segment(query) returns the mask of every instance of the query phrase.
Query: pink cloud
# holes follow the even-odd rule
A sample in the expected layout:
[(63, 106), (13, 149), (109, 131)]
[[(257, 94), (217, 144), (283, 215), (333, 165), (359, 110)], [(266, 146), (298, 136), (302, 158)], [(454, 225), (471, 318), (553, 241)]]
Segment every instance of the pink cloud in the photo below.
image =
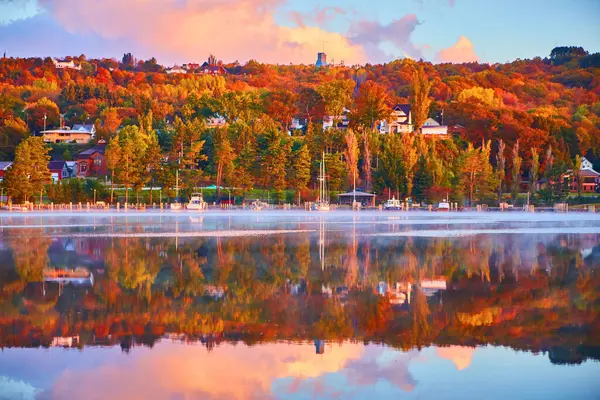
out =
[(476, 54), (472, 43), (466, 36), (460, 36), (457, 42), (452, 46), (439, 51), (436, 56), (436, 61), (444, 63), (458, 63), (475, 62), (479, 60), (479, 58)]
[[(177, 0), (105, 0), (101, 2), (94, 0), (82, 0), (75, 2), (68, 0), (39, 0), (40, 4), (68, 31), (74, 33), (94, 33), (110, 39), (128, 39), (145, 49), (147, 53), (155, 55), (163, 62), (199, 61), (211, 53), (226, 61), (255, 59), (271, 63), (312, 63), (323, 42), (328, 44), (330, 57), (344, 60), (348, 63), (363, 63), (367, 59), (365, 51), (360, 44), (352, 43), (342, 34), (317, 27), (305, 25), (302, 18), (296, 19), (297, 27), (278, 26), (274, 15), (285, 0), (188, 0), (184, 2)], [(326, 11), (320, 19), (325, 20), (333, 11)]]
[(422, 58), (422, 53), (420, 48), (414, 45), (411, 39), (411, 35), (415, 29), (420, 23), (415, 14), (408, 14), (403, 17), (388, 24), (382, 24), (378, 21), (364, 20), (353, 22), (350, 27), (349, 35), (351, 42), (366, 47), (370, 57), (374, 59), (369, 61), (385, 61), (380, 58), (388, 58), (378, 47), (383, 42), (390, 42), (405, 55), (414, 58)]
[(337, 16), (342, 15), (346, 15), (347, 11), (339, 7), (326, 7), (321, 9), (317, 9), (316, 14), (315, 20), (318, 26), (322, 26), (326, 23), (332, 20)]
[(452, 361), (456, 367), (459, 371), (464, 369), (468, 367), (471, 363), (473, 355), (476, 349), (472, 347), (460, 346), (450, 346), (446, 347), (439, 347), (435, 349), (439, 357)]

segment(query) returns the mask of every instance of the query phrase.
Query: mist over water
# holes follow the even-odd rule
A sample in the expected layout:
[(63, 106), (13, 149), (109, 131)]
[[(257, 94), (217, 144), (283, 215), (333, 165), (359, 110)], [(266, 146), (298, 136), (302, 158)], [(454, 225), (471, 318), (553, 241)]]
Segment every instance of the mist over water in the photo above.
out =
[(600, 214), (510, 213), (234, 212), (199, 212), (2, 214), (0, 220), (0, 392), (15, 398), (99, 398), (366, 398), (593, 398), (600, 392), (596, 377), (600, 372)]

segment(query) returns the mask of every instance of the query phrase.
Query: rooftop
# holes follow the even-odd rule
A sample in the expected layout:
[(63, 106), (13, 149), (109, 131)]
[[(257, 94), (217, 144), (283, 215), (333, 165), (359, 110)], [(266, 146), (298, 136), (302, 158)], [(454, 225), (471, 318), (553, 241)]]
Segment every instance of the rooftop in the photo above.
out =
[(349, 192), (346, 193), (338, 194), (338, 197), (355, 197), (353, 196), (360, 197), (376, 197), (376, 195), (358, 190)]

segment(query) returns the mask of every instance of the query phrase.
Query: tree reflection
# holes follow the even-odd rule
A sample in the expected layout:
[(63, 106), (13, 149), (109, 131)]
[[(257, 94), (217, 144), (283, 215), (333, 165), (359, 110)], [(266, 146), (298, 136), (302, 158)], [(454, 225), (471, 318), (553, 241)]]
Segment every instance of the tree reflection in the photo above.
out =
[[(433, 344), (472, 345), (489, 343), (539, 351), (554, 348), (552, 358), (584, 359), (598, 354), (598, 326), (600, 274), (596, 262), (599, 258), (598, 235), (562, 235), (537, 240), (508, 235), (504, 237), (480, 235), (462, 238), (392, 238), (363, 236), (328, 230), (322, 246), (316, 233), (235, 238), (116, 238), (96, 242), (83, 238), (72, 242), (54, 241), (33, 231), (3, 239), (12, 251), (13, 272), (0, 274), (0, 345), (32, 345), (53, 342), (55, 336), (77, 335), (78, 346), (113, 343), (128, 349), (142, 342), (150, 345), (164, 335), (175, 334), (211, 343), (234, 338), (249, 343), (282, 339), (338, 341), (348, 339), (382, 342), (405, 349)], [(93, 285), (45, 282), (44, 269), (62, 271), (60, 252), (76, 253), (74, 259), (93, 276)]]

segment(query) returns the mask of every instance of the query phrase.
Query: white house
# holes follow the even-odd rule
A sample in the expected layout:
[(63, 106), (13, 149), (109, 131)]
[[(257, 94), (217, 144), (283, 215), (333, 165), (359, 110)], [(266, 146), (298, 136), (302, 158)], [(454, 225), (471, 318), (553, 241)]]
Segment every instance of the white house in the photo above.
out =
[(290, 130), (300, 130), (304, 128), (304, 124), (303, 124), (301, 119), (297, 117), (295, 117), (291, 119)]
[(217, 127), (221, 127), (225, 125), (226, 121), (224, 117), (219, 115), (218, 115), (211, 117), (207, 118), (206, 123), (207, 127), (213, 128)]
[(41, 132), (43, 138), (46, 143), (71, 143), (86, 144), (95, 138), (96, 130), (94, 124), (76, 124), (70, 129), (67, 127), (58, 129), (46, 130)]
[(423, 125), (422, 130), (422, 135), (448, 135), (448, 127), (440, 124), (435, 120), (431, 118), (428, 118)]
[(55, 68), (60, 69), (71, 69), (80, 70), (81, 66), (80, 65), (76, 65), (72, 60), (70, 61), (60, 61), (53, 58), (52, 60), (55, 67)]
[(333, 127), (334, 121), (337, 120), (337, 129), (344, 129), (348, 128), (350, 122), (348, 117), (350, 110), (344, 108), (344, 110), (341, 116), (324, 116), (323, 121), (323, 131)]
[(185, 74), (189, 72), (187, 70), (183, 68), (178, 66), (173, 66), (175, 67), (169, 68), (166, 70), (167, 74)]
[(393, 133), (397, 133), (412, 132), (413, 130), (411, 109), (409, 104), (396, 104), (392, 110), (391, 117), (389, 121), (381, 121), (379, 125), (379, 132), (383, 134)]

